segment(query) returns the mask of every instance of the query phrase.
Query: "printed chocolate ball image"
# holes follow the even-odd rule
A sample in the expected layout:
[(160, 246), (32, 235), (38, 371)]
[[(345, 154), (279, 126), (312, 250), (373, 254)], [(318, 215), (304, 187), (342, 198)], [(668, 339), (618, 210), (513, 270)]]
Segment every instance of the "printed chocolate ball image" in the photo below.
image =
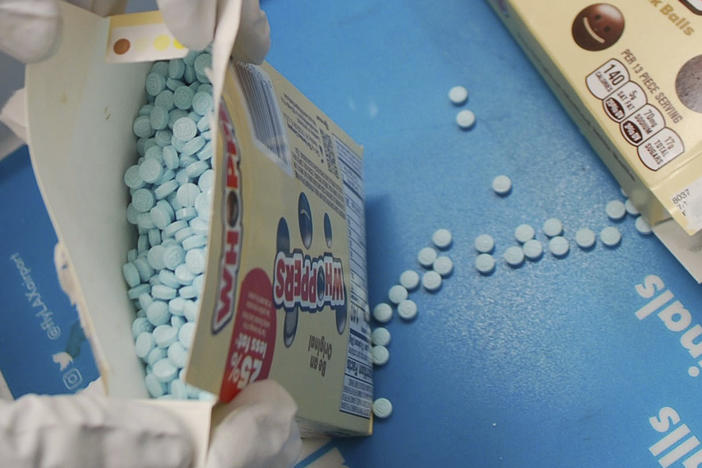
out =
[(227, 222), (230, 227), (234, 228), (237, 224), (239, 213), (239, 207), (237, 195), (234, 191), (230, 191), (227, 197), (226, 205), (227, 211)]
[(312, 216), (309, 202), (305, 194), (301, 193), (299, 198), (298, 205), (299, 227), (301, 238), (305, 248), (310, 248), (312, 242), (313, 230)]
[(290, 241), (289, 230), (285, 218), (281, 217), (279, 221), (277, 229), (276, 244), (276, 253), (281, 251), (287, 254), (291, 253), (290, 252)]
[(683, 104), (692, 111), (702, 113), (702, 55), (699, 55), (687, 61), (681, 68), (676, 76), (675, 87), (678, 97)]
[(591, 51), (599, 51), (607, 48), (616, 43), (623, 33), (625, 23), (624, 18), (620, 11), (615, 7), (609, 4), (600, 3), (591, 5), (582, 10), (576, 17), (572, 26), (572, 35), (576, 43), (584, 49)]

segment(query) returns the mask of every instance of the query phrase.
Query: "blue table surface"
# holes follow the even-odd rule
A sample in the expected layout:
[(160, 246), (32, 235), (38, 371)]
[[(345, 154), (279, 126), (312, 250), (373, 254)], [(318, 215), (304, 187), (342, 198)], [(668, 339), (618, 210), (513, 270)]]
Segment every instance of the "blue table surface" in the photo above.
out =
[[(683, 422), (692, 434), (702, 434), (702, 409), (697, 362), (680, 343), (681, 332), (671, 331), (654, 313), (640, 321), (634, 313), (649, 302), (634, 289), (648, 275), (657, 275), (691, 315), (691, 327), (701, 321), (702, 290), (655, 237), (638, 235), (631, 216), (620, 222), (609, 221), (603, 209), (608, 200), (623, 198), (614, 180), (487, 4), (476, 0), (297, 1), (263, 0), (272, 28), (272, 46), (267, 60), (365, 148), (365, 178), (370, 306), (383, 301), (403, 270), (421, 270), (415, 257), (437, 228), (450, 228), (455, 240), (448, 252), (456, 268), (437, 293), (411, 292), (421, 312), (408, 324), (396, 317), (387, 326), (392, 335), (390, 362), (375, 371), (375, 394), (391, 399), (395, 410), (388, 420), (376, 420), (373, 437), (334, 440), (299, 464), (306, 467), (332, 449), (339, 451), (349, 467), (466, 466), (647, 466), (656, 467), (669, 450), (653, 455), (649, 448)], [(540, 225), (552, 215), (562, 220), (572, 249), (563, 260), (546, 253), (541, 260), (512, 269), (500, 258), (507, 247), (515, 245), (514, 228), (524, 222), (536, 227), (538, 240), (545, 241)], [(576, 247), (572, 237), (580, 226), (596, 230), (615, 224), (624, 235), (620, 246), (611, 250), (599, 244), (587, 253)], [(473, 238), (485, 232), (496, 238), (497, 271), (482, 277), (474, 268)], [(16, 193), (18, 183), (32, 184), (26, 172), (26, 153), (6, 162), (18, 175), (0, 174), (0, 194)], [(680, 418), (659, 433), (648, 420), (665, 407), (672, 407)], [(511, 195), (499, 198), (491, 189), (491, 180), (500, 173), (510, 176), (514, 185)], [(461, 132), (453, 120), (460, 108), (469, 108), (478, 116), (475, 127)], [(471, 94), (466, 105), (457, 108), (447, 100), (449, 87), (464, 84)], [(18, 229), (0, 225), (0, 239), (8, 239)], [(34, 198), (14, 197), (18, 207), (38, 203)], [(50, 257), (52, 244), (36, 253)]]
[[(415, 322), (405, 323), (395, 317), (388, 327), (392, 335), (390, 362), (375, 371), (375, 394), (392, 400), (395, 412), (388, 420), (377, 420), (373, 437), (332, 442), (350, 466), (660, 466), (648, 448), (666, 434), (657, 432), (648, 420), (664, 407), (672, 407), (692, 432), (702, 433), (701, 377), (693, 377), (697, 363), (680, 343), (680, 333), (671, 331), (654, 314), (640, 321), (634, 312), (647, 303), (634, 289), (648, 275), (657, 274), (692, 315), (692, 325), (701, 320), (702, 290), (655, 237), (638, 235), (631, 215), (621, 222), (610, 222), (603, 209), (610, 199), (623, 199), (617, 184), (488, 5), (484, 1), (360, 0), (352, 2), (264, 0), (273, 32), (269, 61), (365, 148), (365, 177), (370, 305), (386, 300), (387, 292), (406, 268), (420, 269), (415, 256), (438, 227), (452, 230), (455, 242), (448, 252), (456, 268), (436, 295), (421, 291), (410, 293), (421, 309)], [(552, 215), (562, 220), (572, 249), (564, 260), (547, 255), (513, 270), (500, 258), (506, 248), (515, 244), (513, 229), (522, 222), (532, 224), (542, 242), (541, 223)], [(600, 243), (589, 253), (577, 248), (573, 240), (576, 229), (587, 226), (597, 232), (612, 223), (623, 232), (621, 246), (608, 250)], [(487, 278), (475, 272), (473, 239), (483, 232), (496, 238), (497, 271)], [(491, 191), (491, 179), (500, 174), (511, 176), (514, 191), (504, 199)], [(478, 116), (474, 129), (460, 131), (453, 119), (462, 107), (471, 109)], [(471, 93), (466, 106), (453, 106), (447, 98), (448, 89), (461, 83)]]

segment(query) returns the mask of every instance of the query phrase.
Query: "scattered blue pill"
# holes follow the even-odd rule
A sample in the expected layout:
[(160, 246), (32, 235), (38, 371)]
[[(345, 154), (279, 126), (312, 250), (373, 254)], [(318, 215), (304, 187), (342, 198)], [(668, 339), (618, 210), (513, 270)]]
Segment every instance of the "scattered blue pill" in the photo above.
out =
[(164, 77), (166, 77), (168, 73), (168, 62), (164, 61), (157, 61), (152, 64), (152, 65), (150, 72), (158, 74)]
[(177, 368), (167, 359), (162, 359), (153, 365), (152, 373), (160, 382), (167, 383), (174, 379), (177, 373)]
[(182, 264), (177, 266), (174, 272), (176, 278), (180, 284), (185, 285), (190, 285), (192, 282), (195, 276), (185, 264)]
[(185, 70), (185, 62), (181, 59), (171, 59), (168, 64), (168, 76), (173, 79), (179, 79), (183, 77)]
[(192, 273), (196, 275), (204, 272), (206, 259), (205, 254), (203, 249), (192, 249), (186, 252), (185, 259), (185, 263), (188, 268)]
[(155, 346), (153, 337), (151, 333), (146, 331), (139, 334), (136, 339), (135, 348), (137, 356), (143, 359), (145, 359), (148, 354)]
[(198, 311), (198, 307), (199, 307), (197, 302), (188, 300), (189, 301), (185, 301), (183, 314), (186, 319), (190, 322), (194, 322), (197, 316)]
[(157, 159), (151, 158), (146, 158), (139, 166), (139, 174), (144, 181), (148, 183), (153, 183), (157, 181), (161, 176), (163, 172), (163, 167)]
[(183, 263), (185, 255), (184, 249), (180, 246), (176, 245), (172, 245), (165, 248), (164, 252), (163, 257), (164, 266), (170, 270), (175, 270), (179, 265)]
[(148, 294), (144, 293), (139, 296), (138, 300), (140, 308), (145, 310), (153, 301), (151, 294)]
[(130, 299), (137, 300), (140, 295), (145, 293), (149, 293), (150, 291), (151, 286), (148, 284), (141, 284), (137, 286), (128, 290), (128, 298)]
[(174, 106), (174, 92), (168, 89), (165, 89), (155, 97), (154, 104), (156, 107), (160, 107), (166, 110), (166, 111), (170, 111)]
[(184, 141), (188, 141), (195, 137), (197, 133), (197, 127), (194, 121), (187, 117), (182, 117), (175, 122), (173, 126), (173, 135), (179, 139)]
[(125, 171), (124, 178), (125, 185), (132, 189), (137, 189), (142, 188), (145, 184), (145, 182), (140, 175), (139, 172), (140, 165), (132, 165)]
[(124, 278), (127, 283), (130, 287), (136, 287), (140, 282), (140, 275), (136, 267), (133, 263), (129, 262), (124, 264), (122, 268)]
[(199, 295), (199, 291), (191, 285), (189, 286), (185, 286), (181, 287), (178, 291), (178, 294), (182, 297), (186, 299), (191, 299), (195, 298)]
[(148, 354), (145, 360), (148, 366), (153, 366), (157, 362), (162, 359), (166, 358), (166, 350), (157, 347), (152, 349)]
[(178, 333), (178, 338), (181, 343), (186, 349), (190, 349), (194, 333), (195, 325), (193, 322), (188, 322), (181, 327)]
[(160, 206), (155, 206), (150, 210), (150, 214), (153, 224), (159, 229), (164, 229), (170, 224), (172, 219), (168, 211), (164, 207)]
[(152, 268), (147, 261), (143, 257), (139, 257), (132, 262), (138, 271), (142, 282), (148, 281), (154, 273)]
[(162, 199), (166, 197), (177, 190), (179, 186), (178, 182), (175, 180), (170, 180), (160, 185), (154, 190), (154, 194), (157, 199)]
[(211, 94), (204, 92), (199, 91), (193, 96), (192, 103), (192, 107), (195, 112), (200, 116), (204, 116), (212, 109), (213, 105), (213, 100)]
[(185, 143), (181, 152), (183, 155), (188, 156), (193, 155), (202, 149), (206, 145), (206, 140), (201, 136), (196, 136), (190, 140)]
[(164, 75), (154, 72), (152, 72), (147, 75), (146, 79), (145, 88), (148, 95), (153, 97), (157, 96), (160, 92), (164, 90), (166, 85), (166, 81)]
[(177, 341), (178, 329), (166, 324), (158, 326), (153, 330), (152, 334), (156, 345), (161, 348), (166, 348), (173, 343)]
[(193, 98), (195, 93), (192, 89), (187, 86), (181, 86), (175, 90), (174, 97), (174, 103), (176, 108), (183, 110), (187, 110), (191, 107)]
[(138, 116), (134, 121), (133, 126), (133, 130), (134, 134), (138, 137), (146, 138), (150, 137), (153, 133), (153, 129), (151, 125), (149, 116)]
[(192, 230), (192, 228), (188, 227), (185, 228), (180, 230), (175, 234), (174, 239), (177, 243), (182, 243), (186, 239), (190, 237), (194, 234)]
[(151, 127), (155, 130), (159, 130), (167, 128), (169, 119), (168, 110), (160, 106), (156, 106), (152, 109), (149, 122)]
[(165, 392), (165, 388), (163, 384), (151, 373), (147, 373), (145, 377), (145, 385), (149, 394), (153, 397), (156, 398), (163, 396)]
[(154, 300), (149, 306), (146, 310), (146, 317), (149, 321), (149, 322), (155, 326), (163, 325), (167, 323), (170, 318), (168, 310), (168, 306), (166, 302), (159, 300)]
[(170, 78), (170, 77), (166, 79), (166, 87), (170, 90), (174, 92), (179, 88), (186, 85), (185, 84), (184, 82), (177, 79)]
[(153, 286), (152, 285), (151, 294), (154, 299), (166, 300), (170, 300), (176, 297), (176, 289), (162, 284), (157, 285)]
[(157, 245), (150, 248), (147, 254), (147, 260), (149, 265), (155, 270), (160, 270), (164, 268), (164, 256), (165, 248), (161, 245)]
[(209, 232), (209, 224), (200, 217), (197, 217), (191, 220), (190, 220), (189, 224), (191, 229), (194, 234), (200, 234), (207, 235)]
[(170, 130), (166, 129), (161, 129), (163, 130), (158, 130), (155, 134), (154, 139), (159, 147), (164, 147), (169, 146), (172, 138), (172, 134)]
[(135, 340), (142, 332), (151, 333), (154, 327), (146, 318), (142, 317), (137, 317), (132, 323), (132, 333)]

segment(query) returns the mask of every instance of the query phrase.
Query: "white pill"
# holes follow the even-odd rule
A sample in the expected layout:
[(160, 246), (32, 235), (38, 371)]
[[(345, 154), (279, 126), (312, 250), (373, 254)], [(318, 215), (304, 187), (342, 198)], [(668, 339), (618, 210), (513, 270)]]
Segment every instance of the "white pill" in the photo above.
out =
[(443, 277), (448, 275), (452, 273), (453, 267), (453, 263), (451, 259), (446, 256), (439, 256), (435, 261), (433, 265), (433, 270)]
[(417, 258), (419, 263), (424, 267), (428, 268), (432, 266), (438, 255), (435, 249), (429, 247), (425, 247), (419, 251)]
[(605, 210), (608, 217), (613, 220), (619, 220), (623, 218), (626, 214), (626, 209), (625, 204), (618, 200), (612, 200), (606, 204)]
[(517, 241), (523, 244), (529, 240), (534, 238), (535, 232), (534, 228), (527, 224), (520, 224), (515, 230), (514, 234)]
[(422, 283), (423, 287), (429, 291), (434, 291), (438, 290), (441, 286), (442, 280), (441, 276), (435, 271), (429, 271), (423, 274)]
[(475, 266), (478, 271), (483, 274), (489, 274), (494, 270), (495, 266), (495, 261), (492, 255), (484, 253), (477, 256), (475, 262)]
[(377, 345), (372, 347), (371, 351), (371, 355), (372, 361), (374, 365), (381, 366), (387, 363), (389, 359), (390, 355), (389, 350), (385, 346)]
[(440, 249), (444, 249), (450, 246), (452, 242), (452, 235), (450, 231), (446, 229), (438, 229), (433, 233), (432, 237), (432, 241), (436, 247)]
[(642, 234), (643, 235), (647, 235), (651, 234), (652, 230), (651, 227), (647, 221), (641, 216), (640, 216), (636, 218), (635, 222), (635, 226), (638, 232)]
[(408, 291), (403, 286), (399, 285), (395, 285), (390, 288), (388, 292), (388, 296), (391, 302), (395, 304), (398, 304), (404, 300), (408, 297)]
[(458, 112), (456, 116), (456, 122), (461, 129), (468, 129), (474, 125), (475, 121), (475, 116), (473, 112), (469, 110), (463, 110)]
[(386, 323), (390, 321), (392, 317), (393, 313), (392, 307), (386, 303), (380, 303), (375, 306), (372, 313), (375, 320), (382, 323)]
[(600, 233), (600, 238), (603, 244), (609, 247), (615, 247), (620, 243), (621, 239), (621, 233), (616, 227), (610, 226), (603, 229)]
[(461, 105), (467, 100), (468, 96), (468, 92), (466, 88), (462, 86), (453, 86), (449, 91), (448, 96), (451, 102), (456, 105)]
[(482, 234), (477, 236), (474, 242), (475, 249), (481, 253), (490, 253), (494, 248), (495, 243), (493, 237), (487, 234)]
[(508, 248), (507, 248), (503, 255), (506, 262), (512, 267), (516, 267), (522, 264), (524, 260), (524, 254), (521, 247), (517, 246), (513, 246)]
[(557, 218), (549, 218), (543, 223), (542, 228), (543, 231), (546, 236), (551, 237), (560, 236), (563, 231), (563, 226), (561, 221)]
[(417, 306), (415, 302), (411, 300), (404, 300), (398, 305), (397, 310), (399, 316), (404, 320), (411, 320), (415, 318), (417, 314), (418, 310)]
[(633, 216), (638, 216), (640, 213), (638, 209), (634, 206), (630, 199), (625, 200), (625, 208), (627, 213)]
[(377, 345), (386, 346), (390, 343), (391, 339), (390, 332), (386, 328), (382, 327), (377, 327), (372, 331), (371, 336), (371, 340), (373, 345)]
[(549, 240), (549, 249), (554, 256), (559, 257), (563, 257), (568, 253), (569, 249), (569, 242), (564, 237), (560, 236), (556, 236)]
[(543, 247), (540, 241), (535, 239), (531, 239), (524, 243), (522, 247), (525, 256), (530, 260), (535, 260), (539, 259), (542, 255), (543, 251)]
[(589, 249), (595, 244), (596, 240), (596, 234), (591, 229), (587, 228), (581, 228), (576, 232), (575, 237), (576, 244), (583, 249)]
[(499, 175), (493, 179), (492, 186), (493, 190), (499, 195), (506, 195), (511, 191), (512, 183), (510, 178), (504, 175)]
[(377, 417), (383, 419), (389, 417), (392, 413), (392, 403), (388, 399), (384, 398), (378, 398), (373, 402), (372, 407), (373, 414)]
[(413, 290), (419, 285), (420, 279), (419, 275), (416, 271), (412, 270), (405, 270), (400, 276), (399, 280), (400, 284), (408, 290)]

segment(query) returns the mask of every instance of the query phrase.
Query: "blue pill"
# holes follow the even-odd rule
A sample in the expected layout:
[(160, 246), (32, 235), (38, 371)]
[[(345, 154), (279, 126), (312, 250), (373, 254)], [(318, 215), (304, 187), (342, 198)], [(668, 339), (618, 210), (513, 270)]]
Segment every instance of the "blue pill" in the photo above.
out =
[(152, 349), (148, 354), (145, 360), (149, 366), (153, 366), (157, 362), (167, 357), (167, 352), (165, 349), (156, 347)]
[(194, 62), (197, 57), (201, 52), (200, 51), (190, 50), (183, 59), (184, 64), (192, 66)]
[(187, 359), (187, 351), (183, 345), (183, 344), (178, 341), (175, 341), (169, 345), (167, 353), (168, 358), (176, 367), (181, 368), (185, 367)]
[[(199, 160), (193, 155), (185, 155), (185, 153), (181, 153), (180, 160), (179, 159), (180, 167), (184, 169), (185, 169), (192, 164), (193, 164)], [(188, 179), (190, 179), (190, 176), (189, 176), (187, 171), (184, 171)]]
[(158, 347), (162, 348), (166, 348), (178, 340), (177, 336), (178, 330), (173, 327), (169, 325), (160, 325), (155, 328), (152, 333), (154, 341)]
[(147, 231), (155, 227), (151, 219), (150, 214), (145, 212), (143, 213), (140, 212), (137, 216), (137, 224), (140, 234), (145, 234), (149, 232)]
[(195, 276), (185, 264), (181, 264), (176, 267), (175, 272), (175, 276), (179, 283), (183, 285), (190, 285), (192, 282)]
[(155, 146), (158, 146), (155, 140), (155, 138), (147, 138), (144, 143), (144, 155), (146, 155), (146, 152), (151, 148)]
[(198, 303), (193, 301), (189, 300), (185, 301), (183, 314), (188, 322), (193, 322), (196, 320), (198, 311)]
[(136, 267), (133, 263), (129, 262), (124, 264), (122, 268), (123, 275), (127, 284), (131, 287), (137, 286), (140, 282), (140, 276), (139, 272)]
[(161, 233), (160, 229), (154, 228), (155, 229), (150, 229), (148, 232), (148, 237), (149, 243), (151, 247), (161, 244)]
[(181, 243), (186, 239), (192, 236), (193, 234), (193, 230), (189, 227), (187, 227), (180, 230), (175, 234), (174, 239), (176, 242)]
[(137, 255), (138, 253), (136, 249), (130, 249), (127, 253), (127, 261), (132, 262), (137, 258)]
[(183, 117), (187, 117), (188, 113), (184, 110), (178, 109), (174, 109), (169, 112), (169, 118), (168, 127), (172, 130), (173, 126), (177, 120)]
[(159, 106), (155, 106), (152, 111), (150, 115), (150, 125), (153, 129), (158, 130), (167, 128), (169, 119), (168, 109)]
[(154, 197), (150, 190), (141, 188), (143, 189), (137, 189), (132, 196), (132, 204), (136, 210), (142, 213), (149, 211), (154, 204)]
[(153, 397), (156, 398), (163, 396), (165, 392), (165, 388), (163, 384), (151, 373), (147, 373), (145, 377), (145, 385), (149, 394)]
[(150, 332), (143, 332), (138, 335), (136, 341), (135, 348), (137, 356), (143, 359), (145, 359), (148, 354), (155, 346), (153, 337)]
[(183, 168), (176, 173), (175, 180), (182, 184), (189, 182), (189, 178), (184, 168)]
[(152, 126), (150, 122), (150, 117), (142, 115), (136, 118), (133, 123), (133, 131), (137, 137), (146, 138), (153, 136), (153, 130)]
[(182, 220), (178, 220), (173, 222), (167, 226), (163, 231), (163, 236), (167, 238), (171, 237), (180, 230), (187, 227), (187, 222)]
[(140, 253), (147, 251), (149, 247), (148, 236), (146, 235), (140, 235), (137, 240), (137, 252)]
[(160, 92), (164, 90), (166, 83), (164, 75), (158, 73), (152, 72), (147, 75), (146, 79), (145, 86), (146, 91), (149, 96), (153, 97), (157, 96)]
[(173, 245), (165, 248), (163, 256), (163, 260), (165, 267), (171, 270), (175, 270), (179, 265), (183, 263), (185, 255), (184, 249), (177, 245)]
[(134, 225), (138, 223), (138, 216), (140, 212), (134, 208), (134, 206), (130, 203), (127, 208), (127, 211), (126, 216), (129, 223)]
[(146, 310), (146, 317), (149, 321), (149, 322), (155, 326), (163, 325), (169, 322), (170, 316), (166, 302), (159, 300), (154, 300), (148, 307)]
[[(185, 320), (182, 316), (175, 315), (172, 315), (170, 320), (171, 326), (177, 329), (178, 329), (187, 322)], [(170, 310), (170, 305), (169, 307), (169, 312)]]
[[(166, 269), (162, 269), (159, 273), (158, 277), (162, 284), (172, 288), (176, 288), (180, 287), (180, 284), (176, 278), (174, 273), (171, 271)], [(169, 301), (169, 310), (172, 314), (171, 305)]]
[(185, 85), (183, 82), (177, 79), (170, 78), (166, 78), (166, 87), (170, 90), (175, 92), (178, 88)]
[(189, 84), (193, 83), (196, 79), (195, 72), (193, 66), (186, 63), (186, 65), (183, 78), (186, 83)]
[(188, 398), (187, 390), (186, 389), (186, 385), (181, 379), (175, 379), (170, 382), (169, 387), (170, 394), (176, 399), (183, 400)]
[(196, 197), (201, 193), (201, 191), (197, 184), (191, 183), (187, 183), (182, 185), (181, 185), (177, 191), (177, 198), (179, 202), (184, 208), (193, 207), (195, 202)]
[(153, 285), (151, 290), (151, 294), (155, 299), (168, 300), (175, 298), (176, 294), (176, 289), (161, 284), (157, 285)]
[(185, 111), (190, 109), (195, 92), (191, 88), (187, 86), (181, 86), (175, 90), (174, 97), (174, 101), (175, 107), (181, 110)]
[(196, 275), (204, 272), (206, 259), (204, 249), (191, 249), (186, 252), (185, 259), (185, 263), (190, 272)]
[(181, 343), (186, 349), (190, 349), (194, 333), (195, 326), (193, 322), (188, 322), (182, 326), (178, 332), (178, 339)]
[(158, 130), (155, 135), (154, 138), (158, 146), (162, 147), (169, 146), (172, 138), (172, 134), (170, 130), (164, 129), (162, 130)]
[(150, 215), (153, 223), (158, 229), (164, 229), (170, 224), (172, 220), (167, 211), (162, 207), (158, 206), (154, 206), (150, 211)]
[(174, 170), (178, 168), (180, 163), (177, 152), (173, 146), (170, 145), (163, 148), (163, 159), (165, 164), (168, 169)]
[(207, 237), (203, 235), (193, 235), (183, 240), (182, 245), (184, 250), (188, 251), (194, 248), (203, 247), (207, 245)]
[(182, 78), (185, 70), (185, 62), (181, 59), (171, 59), (168, 64), (168, 76), (174, 79), (178, 79)]
[(212, 169), (208, 169), (199, 176), (198, 181), (198, 186), (200, 190), (204, 192), (212, 188), (214, 180), (214, 172)]
[[(213, 146), (211, 141), (208, 141), (197, 154), (197, 156), (200, 160), (204, 161), (213, 157), (214, 152), (213, 151)], [(204, 135), (203, 138), (205, 138)]]
[(162, 156), (163, 151), (162, 147), (156, 144), (147, 149), (145, 152), (145, 156), (139, 165), (145, 161), (149, 159), (153, 159), (160, 163), (163, 161), (163, 154)]
[(210, 81), (206, 74), (202, 73), (198, 73), (196, 70), (195, 74), (198, 81), (202, 84), (208, 84)]
[(197, 216), (198, 213), (197, 213), (195, 208), (191, 207), (185, 207), (178, 210), (177, 210), (176, 214), (176, 218), (179, 220), (189, 220)]
[(144, 146), (145, 143), (147, 139), (145, 138), (138, 138), (136, 143), (136, 147), (137, 153), (141, 156), (143, 156), (145, 151)]
[(173, 135), (179, 139), (184, 141), (188, 141), (194, 138), (197, 133), (197, 127), (194, 121), (187, 117), (182, 117), (175, 122), (173, 128)]
[(147, 255), (147, 259), (148, 263), (152, 268), (156, 270), (160, 270), (165, 267), (164, 262), (164, 255), (166, 248), (162, 245), (157, 245), (150, 248)]
[(211, 202), (210, 198), (207, 193), (202, 193), (195, 199), (195, 208), (197, 212), (198, 216), (199, 216), (204, 220), (209, 220), (211, 212), (211, 206), (210, 202)]
[(145, 293), (149, 294), (151, 286), (148, 284), (141, 284), (137, 286), (128, 290), (128, 295), (129, 299), (137, 300), (140, 295)]
[(202, 132), (206, 131), (210, 129), (210, 116), (208, 115), (204, 115), (199, 119), (197, 123), (197, 127), (200, 132)]
[(152, 64), (150, 71), (151, 72), (152, 72), (160, 75), (164, 77), (167, 76), (168, 72), (168, 62), (164, 61), (157, 61)]
[(173, 135), (171, 142), (172, 146), (179, 152), (182, 152), (184, 145), (185, 147), (186, 141), (180, 139), (175, 135)]
[[(163, 172), (163, 168), (161, 164), (157, 159), (151, 158), (146, 158), (139, 166), (139, 174), (144, 181), (148, 183), (153, 183), (157, 181), (162, 176)], [(152, 200), (154, 195), (151, 195)]]
[(210, 94), (212, 94), (213, 90), (213, 88), (211, 84), (207, 83), (201, 83), (198, 88), (199, 93), (200, 92), (204, 92)]
[(204, 274), (201, 274), (196, 276), (193, 280), (192, 285), (198, 292), (202, 292), (203, 284), (204, 286)]
[[(192, 179), (198, 178), (202, 174), (210, 167), (208, 163), (203, 161), (196, 161), (185, 168), (187, 175)], [(199, 189), (199, 184), (198, 187)]]
[(165, 183), (170, 180), (174, 179), (175, 175), (175, 171), (171, 169), (166, 169), (163, 173), (159, 180), (154, 184), (159, 185)]
[(147, 319), (143, 317), (137, 317), (132, 324), (132, 334), (135, 339), (143, 332), (151, 333), (153, 326), (149, 323)]
[(166, 110), (166, 111), (170, 111), (174, 106), (174, 94), (172, 90), (165, 89), (155, 98), (154, 103), (155, 106), (160, 107)]
[(154, 190), (154, 194), (158, 200), (162, 199), (166, 197), (178, 189), (179, 185), (178, 181), (173, 179), (160, 185)]
[(200, 217), (195, 217), (197, 218), (191, 219), (189, 224), (191, 229), (194, 234), (198, 234), (207, 235), (209, 232), (209, 224)]
[(177, 368), (167, 359), (162, 359), (153, 365), (152, 373), (160, 382), (167, 383), (174, 379), (177, 373)]
[(203, 116), (211, 110), (213, 106), (213, 100), (211, 95), (207, 93), (198, 91), (193, 97), (192, 102), (192, 107), (194, 112), (201, 116)]
[(198, 136), (186, 142), (183, 146), (181, 153), (186, 156), (190, 156), (195, 154), (203, 148), (207, 142), (202, 136)]
[(138, 112), (138, 115), (144, 115), (148, 116), (153, 108), (153, 105), (151, 104), (145, 104), (141, 106)]
[(153, 300), (150, 294), (141, 294), (138, 298), (139, 307), (144, 310), (153, 302)]
[(180, 297), (177, 297), (170, 300), (168, 304), (168, 308), (169, 312), (175, 316), (183, 316), (184, 313), (185, 303), (186, 300)]
[(125, 172), (124, 177), (124, 181), (126, 185), (130, 188), (134, 189), (138, 189), (143, 187), (145, 183), (139, 174), (139, 165), (131, 165)]
[(138, 257), (133, 263), (136, 268), (138, 272), (142, 282), (146, 282), (152, 277), (154, 273), (152, 268), (146, 260), (142, 257)]

